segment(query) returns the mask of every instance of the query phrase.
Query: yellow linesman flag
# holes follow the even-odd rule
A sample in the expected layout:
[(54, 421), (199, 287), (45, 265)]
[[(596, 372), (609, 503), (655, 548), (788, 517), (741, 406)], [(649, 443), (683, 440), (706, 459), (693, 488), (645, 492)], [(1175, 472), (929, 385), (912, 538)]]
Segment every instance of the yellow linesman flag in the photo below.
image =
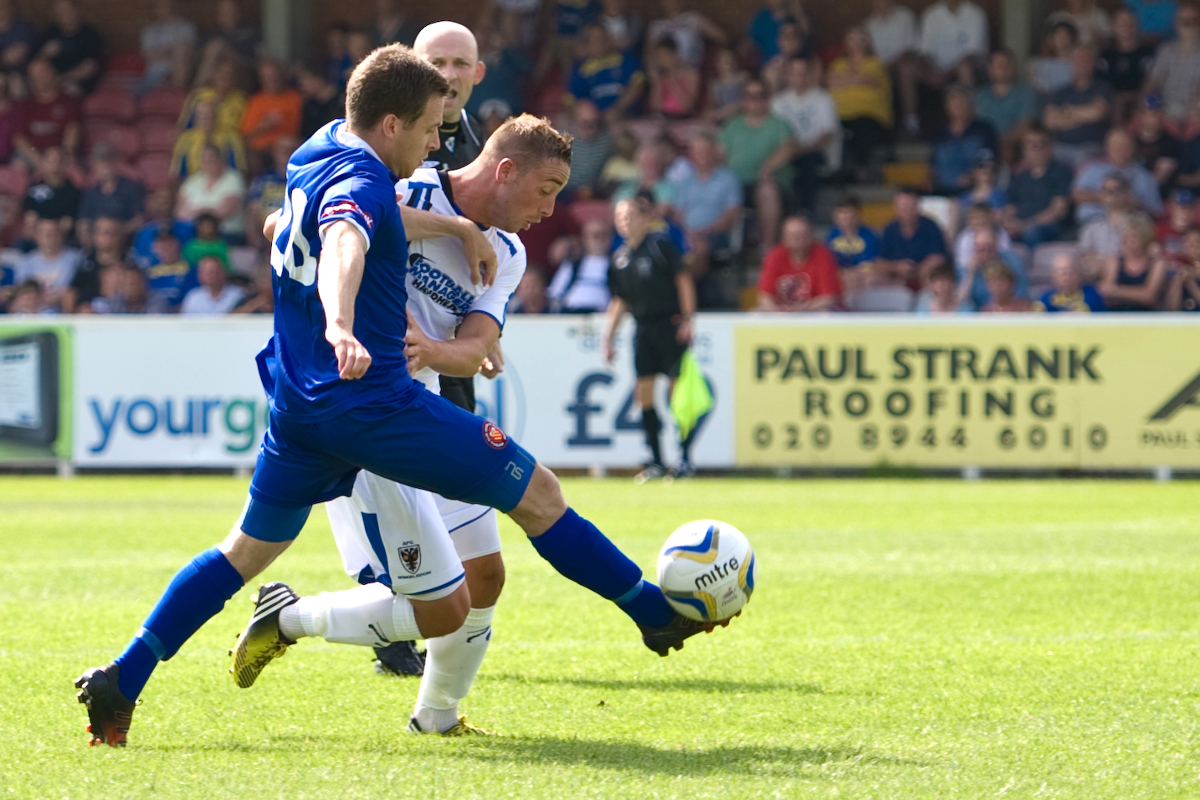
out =
[(690, 349), (683, 354), (680, 370), (670, 402), (670, 409), (678, 427), (681, 438), (686, 438), (695, 427), (698, 421), (713, 408), (713, 395), (697, 360)]

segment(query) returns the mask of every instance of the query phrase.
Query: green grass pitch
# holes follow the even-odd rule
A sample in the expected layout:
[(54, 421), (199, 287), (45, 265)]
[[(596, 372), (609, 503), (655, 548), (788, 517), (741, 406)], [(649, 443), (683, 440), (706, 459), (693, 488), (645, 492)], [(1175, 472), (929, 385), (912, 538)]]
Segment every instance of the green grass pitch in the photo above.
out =
[[(227, 649), (249, 615), (252, 586), (243, 590), (149, 683), (126, 750), (88, 747), (71, 679), (117, 654), (180, 564), (222, 537), (240, 510), (246, 481), (222, 477), (92, 477), (72, 479), (5, 477), (0, 480), (0, 798), (635, 798), (1195, 798), (1200, 796), (1200, 549), (1195, 484), (1142, 482), (710, 480), (638, 487), (625, 480), (566, 480), (567, 497), (651, 572), (660, 543), (677, 524), (698, 517), (724, 518), (747, 533), (760, 559), (758, 589), (742, 619), (662, 660), (642, 647), (632, 624), (615, 608), (554, 574), (509, 522), (503, 522), (508, 579), (488, 660), (463, 709), (472, 721), (501, 733), (487, 739), (447, 740), (402, 734), (418, 683), (372, 674), (368, 650), (306, 640), (270, 667), (252, 690), (237, 690), (228, 674)], [(324, 514), (319, 508), (298, 543), (262, 577), (290, 581), (302, 594), (347, 587)]]

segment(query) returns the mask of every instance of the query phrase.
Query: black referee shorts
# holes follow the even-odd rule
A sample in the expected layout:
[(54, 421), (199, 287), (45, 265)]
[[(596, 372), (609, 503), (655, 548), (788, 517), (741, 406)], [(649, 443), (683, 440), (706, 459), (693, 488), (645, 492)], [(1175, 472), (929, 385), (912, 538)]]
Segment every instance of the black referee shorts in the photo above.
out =
[(688, 346), (676, 340), (677, 324), (669, 319), (637, 323), (634, 339), (634, 366), (638, 378), (662, 374), (672, 378), (678, 375), (681, 359)]

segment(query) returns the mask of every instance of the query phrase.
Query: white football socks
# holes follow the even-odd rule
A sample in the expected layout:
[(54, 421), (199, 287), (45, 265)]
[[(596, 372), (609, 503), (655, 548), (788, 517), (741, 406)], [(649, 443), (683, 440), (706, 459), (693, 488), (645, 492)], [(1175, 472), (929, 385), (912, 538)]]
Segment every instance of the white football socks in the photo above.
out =
[(394, 595), (388, 587), (378, 582), (343, 591), (324, 593), (303, 598), (280, 612), (280, 632), (292, 641), (307, 636), (320, 636), (331, 642), (377, 647), (396, 641), (410, 641), (421, 638), (416, 622), (411, 602), (404, 595)]
[(471, 609), (462, 627), (452, 634), (427, 640), (426, 662), (416, 706), (413, 715), (423, 730), (443, 732), (454, 726), (458, 720), (458, 704), (468, 693), (484, 659), (491, 637), (491, 625), (495, 610), (494, 606), (484, 609)]

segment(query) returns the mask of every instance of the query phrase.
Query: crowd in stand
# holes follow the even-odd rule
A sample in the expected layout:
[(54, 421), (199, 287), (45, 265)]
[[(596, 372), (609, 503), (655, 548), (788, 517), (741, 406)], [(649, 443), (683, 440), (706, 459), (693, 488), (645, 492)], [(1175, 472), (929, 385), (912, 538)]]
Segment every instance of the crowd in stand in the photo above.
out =
[[(1088, 0), (1069, 0), (1046, 19), (1038, 52), (1024, 59), (996, 44), (985, 13), (969, 0), (939, 0), (919, 14), (893, 0), (872, 0), (870, 15), (843, 31), (816, 31), (799, 0), (762, 0), (745, 30), (729, 30), (678, 0), (662, 0), (649, 20), (628, 0), (490, 0), (472, 25), (486, 71), (466, 106), (486, 133), (523, 110), (549, 116), (575, 136), (571, 177), (553, 216), (523, 233), (530, 266), (511, 303), (515, 313), (579, 313), (607, 307), (614, 203), (641, 194), (682, 251), (699, 288), (700, 307), (775, 312), (909, 310), (925, 313), (1200, 309), (1200, 8), (1170, 0), (1136, 0), (1107, 12)], [(424, 6), (402, 0), (376, 0), (370, 26), (329, 25), (315, 59), (286, 66), (263, 56), (260, 31), (243, 20), (237, 0), (220, 0), (204, 24), (184, 18), (171, 0), (157, 0), (136, 54), (112, 54), (72, 0), (53, 2), (53, 23), (41, 31), (15, 16), (10, 0), (0, 0), (0, 240), (0, 305), (6, 313), (258, 313), (271, 311), (269, 249), (260, 232), (264, 218), (283, 204), (285, 163), (299, 143), (341, 112), (348, 73), (375, 45), (415, 40)]]

